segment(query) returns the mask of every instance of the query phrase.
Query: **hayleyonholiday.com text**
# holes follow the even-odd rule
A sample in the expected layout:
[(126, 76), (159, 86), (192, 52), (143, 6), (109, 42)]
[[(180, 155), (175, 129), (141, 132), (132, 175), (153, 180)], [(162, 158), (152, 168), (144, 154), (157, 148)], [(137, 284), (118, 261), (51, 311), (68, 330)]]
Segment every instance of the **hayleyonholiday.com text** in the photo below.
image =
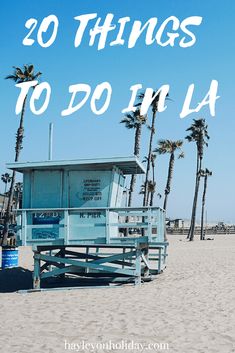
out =
[[(124, 46), (129, 50), (135, 47), (136, 43), (141, 39), (145, 41), (146, 46), (174, 47), (178, 46), (184, 50), (193, 46), (196, 42), (196, 37), (193, 31), (196, 26), (200, 26), (203, 21), (202, 17), (198, 16), (187, 17), (181, 21), (175, 16), (171, 16), (159, 24), (158, 17), (153, 17), (144, 23), (138, 20), (132, 21), (130, 17), (123, 17), (115, 20), (114, 15), (110, 13), (103, 19), (95, 13), (85, 14), (74, 17), (73, 21), (76, 21), (77, 27), (71, 44), (76, 48), (80, 46), (84, 39), (89, 46), (97, 46), (97, 50), (105, 50), (106, 47)], [(110, 104), (112, 96), (112, 86), (108, 81), (99, 83), (93, 91), (89, 85), (85, 83), (77, 83), (69, 86), (68, 106), (61, 113), (62, 116), (69, 116), (77, 111), (89, 101), (91, 111), (96, 115), (100, 115), (106, 112)], [(28, 32), (22, 42), (23, 46), (33, 46), (37, 42), (39, 46), (45, 50), (49, 47), (56, 41), (58, 32), (61, 30), (58, 17), (53, 14), (46, 17), (39, 23), (36, 18), (31, 18), (26, 21), (25, 26)], [(30, 108), (33, 114), (39, 115), (45, 112), (49, 104), (52, 91), (49, 82), (39, 82), (36, 80), (15, 84), (20, 90), (15, 109), (16, 114), (20, 113), (22, 109), (24, 100), (29, 91), (30, 87), (34, 87), (30, 100)], [(208, 105), (211, 116), (215, 116), (215, 107), (217, 98), (218, 84), (218, 80), (212, 80), (208, 90), (204, 95), (196, 107), (191, 107), (191, 103), (195, 87), (193, 83), (189, 85), (185, 97), (179, 117), (184, 118), (192, 113), (199, 112), (202, 107)], [(165, 102), (170, 90), (170, 84), (163, 84), (156, 93), (151, 87), (144, 90), (144, 95), (141, 106), (141, 114), (146, 114), (149, 107), (158, 94), (159, 96), (158, 112), (163, 112), (167, 107)], [(135, 83), (130, 88), (130, 98), (128, 103), (122, 111), (124, 113), (136, 110), (136, 99), (143, 88), (141, 83)], [(36, 110), (35, 103), (41, 96), (42, 92), (45, 97), (44, 101), (40, 108)], [(101, 107), (97, 108), (98, 103), (102, 97), (104, 102)], [(43, 39), (43, 35), (47, 34), (47, 40)], [(112, 32), (112, 41), (110, 38)]]

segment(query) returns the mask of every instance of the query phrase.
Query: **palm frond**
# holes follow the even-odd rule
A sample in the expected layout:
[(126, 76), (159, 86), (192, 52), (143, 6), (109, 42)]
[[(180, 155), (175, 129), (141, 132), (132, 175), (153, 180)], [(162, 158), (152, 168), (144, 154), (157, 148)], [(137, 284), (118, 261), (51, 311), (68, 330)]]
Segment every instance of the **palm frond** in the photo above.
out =
[(21, 83), (34, 80), (38, 78), (38, 77), (43, 73), (39, 72), (35, 75), (33, 75), (34, 71), (34, 66), (32, 65), (25, 65), (27, 64), (23, 65), (23, 69), (22, 69), (19, 67), (13, 66), (14, 72), (13, 74), (6, 76), (6, 79), (11, 79), (18, 83)]
[(41, 74), (42, 75), (41, 71), (40, 73), (39, 71), (37, 74), (33, 76), (34, 79), (38, 78)]
[(141, 115), (139, 109), (136, 109), (135, 111), (131, 113), (127, 113), (124, 118), (120, 121), (120, 123), (124, 123), (126, 127), (126, 128), (131, 129), (136, 128), (141, 125), (145, 124), (147, 120), (147, 116), (145, 115)]
[(9, 75), (4, 78), (6, 79), (10, 79), (15, 81), (16, 82), (18, 78), (17, 77), (16, 75)]
[(185, 153), (183, 152), (182, 152), (178, 155), (178, 159), (181, 159), (185, 157)]
[(33, 75), (34, 70), (34, 66), (32, 64), (28, 66), (28, 70), (27, 70), (29, 75)]

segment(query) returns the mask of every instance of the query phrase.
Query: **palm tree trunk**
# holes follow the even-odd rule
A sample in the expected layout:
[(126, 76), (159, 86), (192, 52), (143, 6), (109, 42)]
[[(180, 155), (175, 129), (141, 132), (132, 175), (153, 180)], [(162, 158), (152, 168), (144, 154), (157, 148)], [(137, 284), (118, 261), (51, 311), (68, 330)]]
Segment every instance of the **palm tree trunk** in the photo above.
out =
[[(196, 190), (197, 178), (199, 167), (199, 155), (197, 150), (197, 158), (196, 173), (195, 184), (195, 188)], [(192, 211), (189, 230), (187, 237), (188, 240), (190, 238), (192, 223), (193, 211), (193, 207), (192, 206)], [(195, 196), (195, 191), (194, 194)]]
[(152, 120), (151, 130), (149, 144), (149, 148), (147, 161), (146, 174), (145, 182), (144, 187), (144, 193), (143, 202), (143, 206), (146, 206), (147, 204), (147, 196), (148, 190), (147, 192), (148, 186), (148, 179), (150, 168), (151, 159), (152, 149), (153, 137), (155, 133), (155, 125), (156, 115), (156, 111), (153, 111)]
[[(166, 186), (165, 191), (165, 195), (163, 207), (166, 213), (167, 206), (168, 196), (170, 192), (171, 184), (173, 175), (174, 163), (175, 160), (174, 153), (175, 152), (171, 153), (169, 162), (168, 173)], [(164, 235), (164, 241), (167, 241), (167, 237), (166, 228), (165, 226)]]
[(154, 196), (156, 190), (155, 189), (155, 169), (154, 171), (155, 166), (154, 159), (152, 161), (152, 179), (154, 190), (151, 192), (150, 201), (149, 205), (152, 206), (153, 206)]
[(206, 198), (207, 184), (207, 174), (204, 178), (204, 187), (202, 200), (202, 204), (201, 219), (201, 229), (200, 240), (205, 240), (204, 223), (204, 218), (205, 202)]
[(163, 208), (166, 212), (168, 197), (168, 196), (170, 192), (171, 184), (173, 175), (174, 163), (175, 158), (174, 157), (174, 153), (171, 153), (169, 162), (168, 173), (167, 181), (165, 191), (165, 196), (164, 201)]
[(5, 183), (5, 189), (4, 193), (3, 202), (1, 210), (1, 216), (3, 213), (3, 211), (5, 208), (6, 192), (7, 188), (7, 183)]
[(131, 207), (132, 201), (132, 197), (134, 189), (134, 188), (136, 181), (136, 175), (133, 174), (131, 177), (130, 185), (129, 194), (128, 203), (128, 207)]
[[(15, 171), (13, 171), (12, 176), (9, 192), (9, 194), (7, 206), (4, 221), (4, 226), (2, 242), (1, 246), (6, 246), (7, 244), (7, 240), (8, 236), (9, 226), (11, 218), (11, 211), (13, 199), (14, 192), (15, 178)], [(24, 116), (27, 97), (27, 94), (26, 96), (23, 103), (20, 121), (19, 127), (17, 131), (16, 137), (15, 156), (15, 161), (16, 163), (19, 159), (20, 152), (23, 147), (22, 144), (23, 144), (24, 122)]]
[[(135, 136), (134, 153), (135, 156), (139, 157), (140, 153), (140, 147), (141, 129), (141, 124), (140, 124), (136, 127)], [(128, 203), (128, 207), (131, 207), (132, 201), (132, 197), (134, 189), (134, 187), (136, 183), (136, 174), (134, 174), (131, 176), (130, 187)]]
[(189, 241), (193, 241), (194, 237), (195, 226), (196, 220), (196, 213), (198, 196), (200, 183), (200, 173), (202, 161), (202, 159), (201, 157), (200, 159), (198, 154), (197, 161), (196, 177), (195, 190), (193, 204), (192, 211), (191, 222), (188, 237)]
[(153, 187), (153, 191), (151, 191), (149, 206), (153, 206), (154, 195), (156, 191), (155, 186), (155, 163), (154, 158), (151, 154), (152, 162), (151, 161), (152, 166), (152, 177)]
[(150, 201), (149, 205), (152, 206), (153, 206), (154, 192), (155, 191), (152, 191), (150, 197)]
[(150, 191), (148, 189), (147, 192), (147, 197), (146, 202), (146, 206), (148, 206), (149, 202), (150, 195)]

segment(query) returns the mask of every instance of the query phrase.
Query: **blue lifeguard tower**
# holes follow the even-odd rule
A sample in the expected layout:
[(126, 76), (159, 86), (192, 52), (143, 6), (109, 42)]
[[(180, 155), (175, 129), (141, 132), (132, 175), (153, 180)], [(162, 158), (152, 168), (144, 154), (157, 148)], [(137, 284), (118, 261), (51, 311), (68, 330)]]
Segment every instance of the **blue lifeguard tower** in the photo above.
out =
[(144, 174), (145, 170), (135, 156), (129, 157), (36, 162), (16, 163), (6, 165), (10, 169), (23, 173), (23, 204), (22, 209), (18, 211), (17, 221), (19, 228), (17, 236), (17, 245), (31, 245), (34, 252), (34, 263), (33, 286), (36, 289), (40, 288), (41, 279), (58, 276), (62, 278), (66, 274), (71, 274), (83, 277), (108, 278), (113, 281), (131, 281), (139, 285), (142, 279), (149, 280), (151, 276), (160, 273), (165, 266), (168, 243), (164, 241), (165, 219), (165, 213), (163, 209), (156, 207), (123, 207), (123, 194), (126, 175), (137, 174)]

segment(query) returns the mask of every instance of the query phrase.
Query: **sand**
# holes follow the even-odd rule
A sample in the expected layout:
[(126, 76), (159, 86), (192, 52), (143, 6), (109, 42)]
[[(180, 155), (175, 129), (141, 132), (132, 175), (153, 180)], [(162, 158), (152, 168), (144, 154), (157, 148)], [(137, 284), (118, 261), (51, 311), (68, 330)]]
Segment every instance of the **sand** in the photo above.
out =
[[(166, 270), (154, 281), (138, 287), (126, 286), (116, 288), (49, 291), (40, 293), (20, 294), (12, 291), (23, 288), (31, 283), (32, 253), (30, 248), (20, 248), (20, 270), (0, 271), (0, 289), (1, 311), (0, 336), (0, 352), (32, 353), (89, 352), (151, 352), (190, 353), (230, 353), (235, 352), (235, 318), (234, 311), (235, 307), (234, 284), (235, 262), (235, 236), (216, 236), (214, 240), (201, 242), (197, 240), (193, 242), (186, 242), (182, 236), (170, 236), (169, 256)], [(106, 350), (101, 348), (101, 344), (106, 344)], [(90, 344), (100, 344), (96, 347)], [(144, 348), (138, 344), (144, 344)]]

